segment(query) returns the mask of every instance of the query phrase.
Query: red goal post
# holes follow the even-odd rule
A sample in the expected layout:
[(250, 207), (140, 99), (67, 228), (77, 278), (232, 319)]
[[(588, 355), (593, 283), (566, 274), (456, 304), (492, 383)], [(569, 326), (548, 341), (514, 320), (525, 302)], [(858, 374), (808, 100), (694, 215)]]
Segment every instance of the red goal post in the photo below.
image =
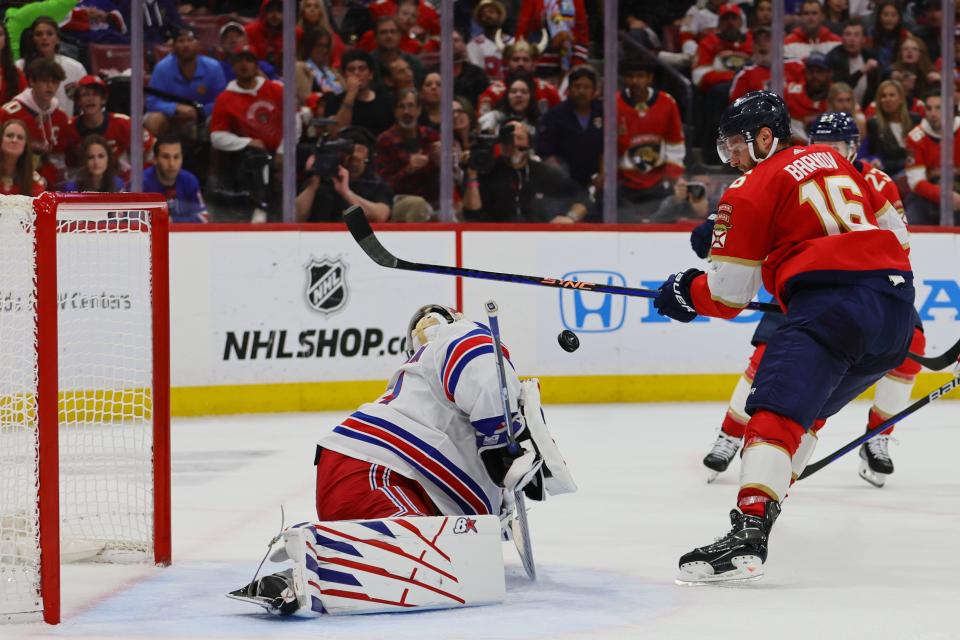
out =
[(60, 562), (87, 559), (108, 562), (151, 561), (162, 566), (171, 562), (170, 506), (168, 218), (166, 200), (154, 194), (43, 194), (38, 197), (0, 196), (0, 332), (0, 621), (43, 613), (43, 620), (54, 625), (60, 621)]

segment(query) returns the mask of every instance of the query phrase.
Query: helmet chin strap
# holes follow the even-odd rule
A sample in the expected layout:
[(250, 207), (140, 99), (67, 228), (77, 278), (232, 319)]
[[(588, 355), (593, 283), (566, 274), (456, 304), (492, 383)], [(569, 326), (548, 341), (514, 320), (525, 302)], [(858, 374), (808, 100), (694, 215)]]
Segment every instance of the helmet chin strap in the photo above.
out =
[(757, 142), (756, 140), (751, 144), (748, 145), (749, 154), (752, 160), (758, 164), (761, 162), (770, 158), (776, 150), (777, 146), (779, 142), (779, 138), (774, 135), (770, 150), (763, 158), (758, 158), (755, 154), (754, 150), (754, 146)]

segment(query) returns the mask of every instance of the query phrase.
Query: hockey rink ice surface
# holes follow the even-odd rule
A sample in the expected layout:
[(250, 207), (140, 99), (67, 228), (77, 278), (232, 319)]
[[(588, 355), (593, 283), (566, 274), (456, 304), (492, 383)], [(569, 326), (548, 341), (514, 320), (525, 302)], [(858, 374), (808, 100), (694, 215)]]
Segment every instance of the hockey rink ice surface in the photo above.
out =
[[(530, 507), (533, 546), (541, 580), (528, 583), (512, 546), (504, 546), (508, 600), (503, 605), (446, 611), (347, 617), (274, 618), (252, 605), (227, 599), (223, 594), (247, 583), (280, 524), (280, 504), (285, 506), (288, 524), (314, 518), (312, 461), (316, 434), (348, 413), (259, 415), (173, 420), (173, 566), (162, 569), (146, 566), (69, 565), (64, 568), (64, 623), (55, 629), (38, 623), (0, 626), (0, 638), (254, 638), (395, 639), (738, 638), (956, 638), (960, 635), (960, 403), (948, 400), (933, 402), (899, 425), (891, 451), (897, 471), (880, 490), (859, 479), (855, 451), (795, 487), (774, 530), (764, 581), (738, 587), (681, 587), (673, 584), (678, 556), (727, 532), (740, 461), (709, 486), (700, 460), (711, 444), (725, 408), (721, 403), (546, 406), (548, 422), (581, 490)], [(834, 417), (822, 433), (814, 461), (862, 433), (868, 405), (858, 402)]]

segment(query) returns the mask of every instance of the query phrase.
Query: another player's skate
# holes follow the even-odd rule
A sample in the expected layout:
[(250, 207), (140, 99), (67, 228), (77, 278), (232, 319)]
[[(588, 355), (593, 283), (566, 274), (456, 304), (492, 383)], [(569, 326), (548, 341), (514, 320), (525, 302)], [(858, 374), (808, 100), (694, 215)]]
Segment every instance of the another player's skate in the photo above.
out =
[(780, 511), (779, 505), (775, 502), (768, 502), (764, 518), (744, 514), (735, 509), (730, 511), (731, 530), (712, 544), (695, 549), (680, 558), (676, 584), (694, 585), (725, 582), (752, 582), (763, 577), (763, 565), (767, 556), (767, 544), (770, 531)]
[(296, 612), (299, 608), (292, 568), (288, 570), (262, 577), (241, 588), (227, 594), (227, 597), (259, 605), (272, 614), (282, 616), (289, 616)]
[(894, 466), (888, 448), (890, 436), (881, 434), (872, 438), (862, 445), (859, 453), (861, 460), (858, 474), (869, 483), (877, 487), (883, 487), (888, 476), (894, 472)]
[(736, 438), (720, 431), (716, 440), (711, 450), (703, 460), (703, 464), (708, 468), (708, 475), (707, 482), (712, 483), (718, 475), (727, 469), (730, 463), (739, 450), (742, 440), (741, 438)]

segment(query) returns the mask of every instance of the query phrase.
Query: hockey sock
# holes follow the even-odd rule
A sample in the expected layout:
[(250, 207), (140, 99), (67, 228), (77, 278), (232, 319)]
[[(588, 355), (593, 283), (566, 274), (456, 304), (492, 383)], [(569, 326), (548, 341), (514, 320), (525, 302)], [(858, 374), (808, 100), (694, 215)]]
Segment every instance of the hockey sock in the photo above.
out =
[[(873, 405), (870, 410), (868, 418), (867, 430), (874, 428), (906, 407), (909, 403), (916, 376), (922, 368), (920, 364), (907, 357), (899, 366), (889, 372), (877, 382)], [(922, 331), (915, 328), (910, 347), (911, 352), (922, 355), (925, 350), (925, 337)], [(889, 436), (893, 431), (893, 425), (882, 433)]]
[(760, 344), (755, 349), (742, 376), (738, 381), (730, 400), (728, 408), (721, 427), (721, 431), (729, 436), (736, 438), (742, 438), (744, 434), (749, 418), (744, 408), (759, 364), (767, 344)]
[(785, 496), (791, 480), (792, 458), (798, 448), (805, 431), (798, 423), (784, 416), (765, 410), (760, 410), (754, 414), (747, 426), (741, 466), (740, 489), (737, 499), (737, 507), (745, 514), (763, 517), (766, 503), (772, 500), (779, 503)]

